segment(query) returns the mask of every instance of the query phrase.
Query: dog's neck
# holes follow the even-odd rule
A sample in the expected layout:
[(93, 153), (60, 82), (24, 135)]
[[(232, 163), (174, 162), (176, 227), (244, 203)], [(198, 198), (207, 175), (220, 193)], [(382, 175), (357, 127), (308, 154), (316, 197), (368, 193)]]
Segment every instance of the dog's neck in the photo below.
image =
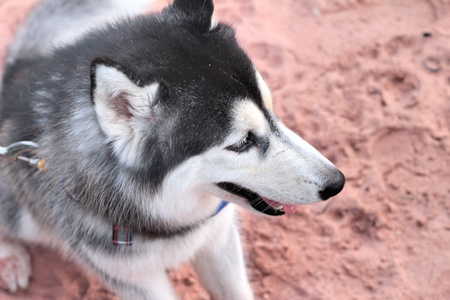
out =
[[(103, 216), (112, 223), (113, 229), (113, 244), (118, 246), (123, 245), (131, 246), (133, 242), (133, 233), (148, 238), (168, 238), (186, 234), (197, 228), (221, 212), (228, 204), (226, 200), (221, 200), (214, 213), (208, 217), (200, 220), (192, 224), (179, 226), (175, 226), (163, 223), (164, 222), (151, 222), (147, 223), (141, 222), (132, 222), (130, 219), (137, 220), (143, 217), (138, 214), (139, 209), (135, 206), (133, 202), (130, 202), (129, 205), (134, 206), (127, 209), (129, 216), (123, 216), (118, 220), (107, 216)], [(72, 201), (82, 202), (81, 203), (89, 201), (88, 199), (84, 199), (85, 194), (79, 192), (66, 184), (66, 180), (61, 180), (60, 187)]]
[[(167, 230), (163, 232), (159, 231), (155, 231), (151, 229), (143, 228), (139, 231), (139, 234), (145, 237), (152, 238), (169, 238), (175, 236), (183, 235), (191, 231), (207, 221), (206, 219), (201, 221), (194, 225), (179, 227)], [(133, 243), (133, 232), (130, 228), (113, 225), (113, 245), (118, 246), (131, 246)], [(208, 218), (213, 218), (218, 214), (227, 206), (229, 202), (222, 200), (219, 205), (215, 213)]]

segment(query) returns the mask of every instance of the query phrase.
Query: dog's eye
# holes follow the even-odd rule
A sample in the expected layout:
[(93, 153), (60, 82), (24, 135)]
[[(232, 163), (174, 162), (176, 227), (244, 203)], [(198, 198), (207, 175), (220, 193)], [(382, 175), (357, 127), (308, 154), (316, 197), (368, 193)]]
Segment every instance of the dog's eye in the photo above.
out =
[(237, 143), (228, 147), (225, 149), (237, 152), (244, 152), (248, 150), (253, 146), (255, 145), (255, 139), (254, 135), (250, 132), (249, 132), (246, 137)]

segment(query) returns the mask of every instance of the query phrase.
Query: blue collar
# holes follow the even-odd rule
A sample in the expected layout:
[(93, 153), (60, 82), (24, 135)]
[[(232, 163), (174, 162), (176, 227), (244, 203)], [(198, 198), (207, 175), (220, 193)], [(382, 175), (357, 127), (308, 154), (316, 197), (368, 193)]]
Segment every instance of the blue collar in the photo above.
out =
[(217, 209), (216, 208), (216, 212), (212, 215), (210, 216), (213, 217), (217, 215), (217, 214), (229, 204), (230, 203), (224, 200), (221, 200), (221, 201)]

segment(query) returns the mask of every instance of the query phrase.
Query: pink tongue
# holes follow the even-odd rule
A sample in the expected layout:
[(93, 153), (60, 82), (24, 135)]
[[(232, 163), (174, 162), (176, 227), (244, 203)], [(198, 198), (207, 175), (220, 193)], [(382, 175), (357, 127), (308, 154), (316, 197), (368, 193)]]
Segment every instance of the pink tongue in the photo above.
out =
[(300, 205), (286, 205), (286, 204), (282, 207), (284, 207), (284, 212), (287, 214), (293, 214), (298, 210), (299, 206)]
[(263, 199), (266, 203), (274, 208), (277, 208), (281, 206), (282, 204), (283, 208), (283, 211), (287, 214), (293, 214), (298, 210), (299, 206), (300, 205), (291, 205), (283, 204), (279, 202), (269, 199), (263, 198)]

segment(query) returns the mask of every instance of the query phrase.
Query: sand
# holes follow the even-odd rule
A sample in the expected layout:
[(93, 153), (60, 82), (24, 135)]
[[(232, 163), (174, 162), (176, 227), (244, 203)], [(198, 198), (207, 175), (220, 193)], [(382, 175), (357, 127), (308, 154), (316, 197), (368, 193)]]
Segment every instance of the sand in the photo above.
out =
[[(296, 214), (272, 219), (257, 216), (242, 210), (242, 235), (256, 299), (450, 299), (450, 0), (332, 0), (216, 0), (216, 15), (220, 19), (235, 25), (240, 43), (260, 70), (273, 92), (275, 110), (285, 123), (323, 153), (343, 171), (347, 178), (346, 187), (340, 195), (326, 202), (302, 207)], [(35, 275), (29, 289), (14, 296), (0, 292), (0, 299), (118, 299), (92, 275), (48, 250), (32, 248)], [(0, 6), (0, 56), (4, 55), (7, 46), (16, 27), (36, 0), (2, 0)], [(209, 300), (189, 266), (184, 266), (170, 274), (184, 300)], [(159, 1), (152, 9), (161, 8), (168, 1)]]

